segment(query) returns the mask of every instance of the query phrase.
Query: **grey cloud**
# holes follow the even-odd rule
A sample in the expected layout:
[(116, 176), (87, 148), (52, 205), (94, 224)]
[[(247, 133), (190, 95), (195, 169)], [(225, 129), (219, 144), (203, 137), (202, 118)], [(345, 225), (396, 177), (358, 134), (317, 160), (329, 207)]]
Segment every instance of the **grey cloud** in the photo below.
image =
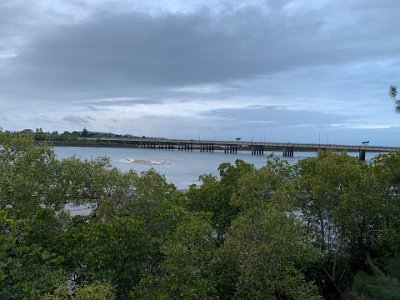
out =
[(1, 38), (0, 43), (0, 49), (7, 52), (15, 50), (19, 47), (26, 46), (28, 42), (35, 34), (35, 32), (42, 32), (39, 28), (43, 28), (43, 16), (37, 16), (35, 12), (35, 6), (32, 2), (21, 0), (3, 0), (0, 4), (0, 34)]
[(0, 114), (0, 119), (7, 122), (8, 121), (9, 121), (11, 120), (4, 115), (5, 114)]
[(94, 117), (86, 115), (86, 116), (83, 117), (88, 120), (95, 121), (96, 119)]
[(36, 117), (32, 118), (32, 120), (30, 120), (36, 124), (47, 123), (54, 123), (54, 121), (47, 116), (45, 115), (37, 115)]
[(161, 104), (165, 101), (164, 100), (143, 98), (145, 99), (106, 99), (89, 101), (85, 101), (81, 104), (84, 104), (89, 105), (90, 110), (96, 110), (99, 108), (113, 106), (133, 106), (143, 104)]
[(278, 126), (283, 127), (296, 127), (300, 126), (302, 127), (329, 126), (329, 124), (344, 123), (348, 122), (356, 116), (345, 116), (336, 114), (301, 110), (289, 110), (271, 106), (251, 106), (244, 108), (233, 109), (235, 108), (212, 110), (201, 114), (206, 117), (212, 117), (221, 119), (232, 124), (249, 124), (253, 123), (258, 124), (264, 127), (274, 127)]
[[(113, 124), (110, 130), (128, 129), (136, 126), (136, 118), (128, 121), (108, 122), (104, 118), (116, 119), (112, 106), (127, 106), (180, 102), (190, 110), (191, 101), (196, 102), (190, 116), (163, 118), (150, 105), (145, 116), (154, 112), (155, 116), (140, 119), (142, 129), (159, 124), (158, 129), (171, 137), (172, 127), (180, 128), (189, 137), (196, 136), (199, 131), (229, 136), (245, 135), (258, 128), (275, 132), (275, 140), (287, 139), (301, 131), (303, 140), (314, 136), (320, 128), (328, 129), (331, 124), (357, 124), (358, 119), (367, 124), (396, 124), (397, 116), (393, 113), (391, 100), (387, 96), (387, 85), (398, 84), (400, 41), (397, 37), (399, 1), (358, 0), (350, 1), (297, 1), (265, 0), (265, 6), (247, 5), (242, 0), (238, 6), (227, 0), (215, 11), (194, 9), (184, 13), (157, 12), (139, 13), (131, 9), (122, 10), (121, 1), (128, 7), (129, 0), (105, 1), (100, 10), (97, 1), (86, 0), (80, 17), (62, 9), (72, 2), (40, 0), (40, 3), (50, 3), (55, 10), (38, 9), (38, 0), (5, 0), (0, 3), (0, 110), (9, 116), (20, 114), (19, 120), (15, 117), (2, 121), (15, 127), (47, 121), (33, 116), (37, 111), (54, 119), (65, 115), (64, 122), (51, 125), (61, 131), (74, 124), (89, 124), (104, 128)], [(197, 109), (204, 111), (208, 107), (220, 107), (224, 104), (233, 105), (256, 103), (276, 105), (210, 111), (193, 117)], [(320, 111), (345, 111), (349, 115), (331, 113), (311, 112), (308, 108)], [(223, 87), (202, 93), (205, 86)], [(294, 3), (301, 4), (294, 10), (288, 9)], [(73, 6), (80, 7), (80, 0), (75, 0)], [(10, 52), (19, 56), (4, 58)], [(126, 95), (135, 99), (116, 99)], [(297, 111), (284, 109), (293, 106)]]
[[(284, 142), (288, 141), (293, 142), (318, 142), (319, 131), (324, 140), (327, 131), (332, 141), (335, 136), (338, 142), (340, 135), (334, 135), (333, 132), (344, 132), (347, 134), (354, 130), (348, 129), (339, 131), (337, 128), (333, 128), (323, 121), (332, 122), (340, 120), (344, 123), (351, 120), (341, 116), (305, 111), (286, 111), (273, 107), (262, 107), (260, 106), (241, 109), (227, 109), (213, 110), (196, 117), (178, 117), (144, 116), (136, 119), (119, 124), (124, 128), (127, 122), (133, 125), (130, 131), (126, 130), (124, 131), (137, 135), (141, 134), (147, 136), (161, 136), (169, 138), (175, 137), (193, 139), (219, 139), (230, 140), (240, 136), (243, 140), (252, 141), (263, 141), (264, 137), (268, 141)], [(319, 119), (315, 121), (310, 119), (310, 116)]]
[(88, 109), (92, 111), (96, 111), (95, 112), (99, 111), (99, 109), (92, 105), (88, 105)]
[(83, 117), (76, 115), (69, 115), (64, 117), (63, 116), (63, 121), (65, 121), (74, 125), (75, 124), (85, 124), (90, 123), (88, 122), (95, 119), (89, 116), (85, 116)]
[[(45, 86), (47, 94), (77, 90), (82, 93), (93, 91), (108, 93), (115, 90), (132, 91), (139, 87), (149, 89), (162, 86), (177, 86), (221, 82), (248, 78), (305, 67), (329, 65), (398, 57), (400, 52), (400, 42), (392, 37), (397, 33), (393, 23), (398, 19), (393, 12), (400, 7), (400, 2), (391, 0), (391, 6), (380, 6), (378, 12), (374, 12), (371, 6), (358, 3), (348, 8), (353, 11), (354, 22), (347, 24), (337, 20), (337, 27), (331, 28), (325, 18), (329, 13), (330, 5), (319, 10), (301, 10), (295, 14), (285, 14), (280, 5), (274, 5), (274, 13), (267, 13), (255, 7), (250, 6), (216, 15), (202, 11), (191, 14), (174, 14), (150, 15), (135, 13), (118, 14), (101, 12), (88, 20), (70, 25), (55, 26), (34, 39), (29, 47), (24, 48), (13, 61), (7, 73), (0, 76), (14, 88), (23, 80), (24, 92), (44, 93)], [(376, 3), (372, 0), (364, 2)]]

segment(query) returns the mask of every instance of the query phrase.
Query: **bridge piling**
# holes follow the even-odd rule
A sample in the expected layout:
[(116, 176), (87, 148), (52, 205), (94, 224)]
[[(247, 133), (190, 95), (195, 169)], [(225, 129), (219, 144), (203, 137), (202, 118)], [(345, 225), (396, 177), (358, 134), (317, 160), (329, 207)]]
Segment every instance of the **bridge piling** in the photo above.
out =
[(263, 155), (264, 153), (264, 146), (262, 145), (253, 145), (251, 149), (252, 155)]
[(293, 157), (294, 152), (294, 148), (292, 147), (283, 147), (283, 156), (286, 157)]
[(224, 153), (236, 154), (238, 150), (238, 146), (235, 144), (226, 144), (224, 147)]
[(365, 161), (366, 153), (366, 151), (362, 149), (360, 149), (359, 152), (359, 160), (361, 161)]
[[(179, 144), (175, 144), (176, 147), (179, 151), (192, 151), (193, 149), (193, 148), (192, 144), (184, 143), (177, 143)], [(174, 149), (174, 145), (173, 143), (171, 143), (171, 149)], [(200, 149), (201, 153), (202, 152), (201, 150), (201, 146)]]

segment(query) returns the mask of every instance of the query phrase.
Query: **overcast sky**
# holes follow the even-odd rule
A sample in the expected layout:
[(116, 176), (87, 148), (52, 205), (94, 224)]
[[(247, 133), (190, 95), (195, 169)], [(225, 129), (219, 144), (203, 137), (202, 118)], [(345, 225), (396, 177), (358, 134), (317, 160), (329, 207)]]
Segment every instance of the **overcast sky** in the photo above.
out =
[(221, 0), (27, 0), (0, 0), (0, 127), (7, 130), (16, 130), (42, 128), (46, 131), (82, 130), (101, 131), (173, 138), (230, 139), (236, 138), (285, 142), (319, 142), (359, 144), (367, 139), (374, 145), (400, 145), (400, 114), (395, 114), (393, 101), (388, 95), (389, 85), (400, 85), (400, 51), (399, 22), (400, 0), (253, 0), (243, 1)]

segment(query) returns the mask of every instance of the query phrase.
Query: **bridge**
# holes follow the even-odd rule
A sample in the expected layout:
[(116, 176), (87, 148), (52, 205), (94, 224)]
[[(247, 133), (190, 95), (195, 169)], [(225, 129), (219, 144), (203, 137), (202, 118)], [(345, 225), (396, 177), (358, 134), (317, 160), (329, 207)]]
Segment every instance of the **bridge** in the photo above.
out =
[(128, 147), (186, 151), (191, 151), (196, 150), (202, 152), (213, 152), (217, 150), (221, 150), (228, 154), (234, 154), (240, 151), (251, 151), (251, 155), (263, 155), (265, 151), (282, 151), (283, 157), (293, 157), (294, 152), (313, 152), (324, 151), (349, 152), (358, 153), (359, 160), (365, 160), (365, 156), (367, 152), (391, 152), (400, 151), (400, 147), (370, 146), (365, 144), (359, 145), (318, 144), (292, 143), (259, 142), (241, 141), (237, 140), (233, 141), (213, 140), (176, 139), (156, 138), (137, 138), (112, 137), (108, 138), (85, 138), (84, 141), (98, 145), (105, 146)]

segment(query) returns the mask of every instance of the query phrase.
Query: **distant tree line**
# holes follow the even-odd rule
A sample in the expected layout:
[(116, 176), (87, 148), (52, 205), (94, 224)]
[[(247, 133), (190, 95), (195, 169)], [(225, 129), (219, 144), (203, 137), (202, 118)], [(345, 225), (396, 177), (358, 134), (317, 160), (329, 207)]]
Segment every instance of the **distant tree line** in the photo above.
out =
[[(285, 161), (271, 157), (261, 169), (238, 159), (235, 164), (226, 163), (219, 165), (219, 176), (201, 175), (199, 183), (182, 192), (153, 170), (137, 173), (132, 170), (125, 173), (111, 166), (108, 157), (82, 161), (75, 157), (58, 160), (52, 148), (46, 143), (34, 144), (32, 136), (2, 133), (0, 137), (0, 261), (0, 299), (263, 299), (338, 299), (342, 298), (377, 299), (400, 299), (400, 153), (379, 155), (370, 163), (361, 162), (345, 154), (325, 152), (314, 158), (307, 158), (292, 166)], [(71, 206), (87, 205), (92, 209), (88, 215), (71, 216), (67, 208)]]
[[(128, 134), (123, 134), (125, 135), (111, 133), (101, 132), (89, 131), (85, 128), (81, 131), (64, 131), (62, 134), (57, 131), (49, 132), (51, 131), (45, 131), (41, 128), (36, 128), (35, 130), (29, 129), (25, 129), (19, 132), (15, 132), (5, 131), (4, 134), (18, 134), (16, 133), (27, 135), (32, 135), (35, 141), (47, 141), (51, 142), (55, 141), (64, 142), (74, 142), (87, 138), (101, 138), (120, 137), (118, 138), (125, 137), (125, 138), (138, 137)], [(0, 127), (0, 133), (2, 130)]]

